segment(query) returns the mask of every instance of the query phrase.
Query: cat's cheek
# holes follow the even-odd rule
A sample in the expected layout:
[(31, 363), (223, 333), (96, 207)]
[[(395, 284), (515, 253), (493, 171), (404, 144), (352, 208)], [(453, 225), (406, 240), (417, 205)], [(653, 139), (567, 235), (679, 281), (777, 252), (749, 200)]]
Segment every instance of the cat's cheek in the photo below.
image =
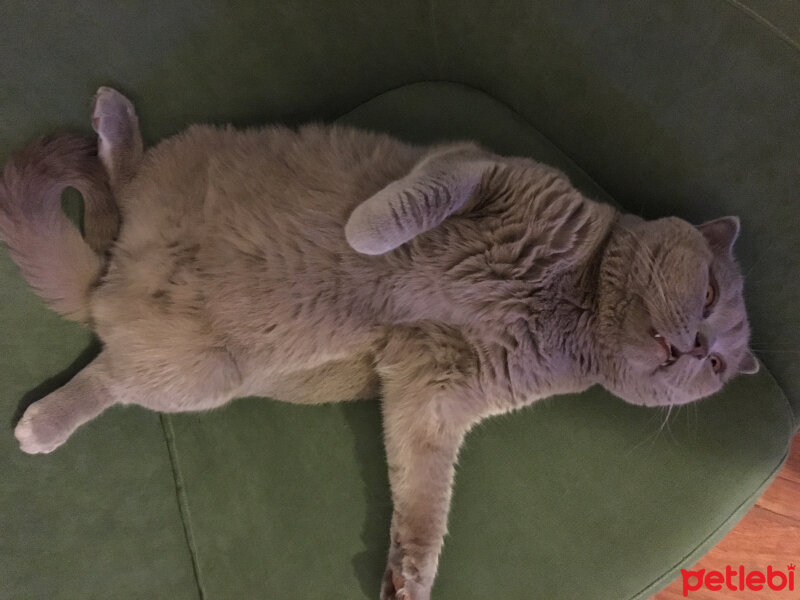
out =
[(613, 373), (607, 373), (603, 386), (610, 392), (627, 403), (639, 406), (656, 406), (653, 382), (642, 374), (628, 369), (619, 369)]
[(622, 359), (626, 368), (631, 371), (642, 377), (646, 377), (658, 369), (663, 360), (659, 353), (662, 352), (660, 346), (646, 341), (637, 340), (635, 341), (630, 341), (622, 346), (619, 350), (619, 355)]
[(664, 384), (667, 389), (667, 400), (663, 405), (683, 405), (698, 401), (712, 395), (721, 389), (722, 384), (719, 378), (705, 362), (688, 357), (682, 357), (680, 360), (685, 362), (676, 364), (671, 371), (663, 371)]
[(632, 314), (638, 311), (632, 311), (623, 323), (621, 329), (622, 333), (619, 337), (616, 352), (617, 357), (622, 359), (627, 368), (643, 375), (653, 373), (666, 358), (663, 347), (646, 329), (641, 326), (641, 316)]
[(696, 388), (699, 397), (698, 399), (713, 395), (721, 390), (723, 386), (723, 383), (719, 376), (708, 366), (695, 380)]
[(718, 374), (714, 372), (708, 359), (694, 360), (694, 374), (689, 380), (691, 385), (696, 389), (698, 393), (703, 393), (707, 395), (715, 392), (722, 388), (722, 382)]

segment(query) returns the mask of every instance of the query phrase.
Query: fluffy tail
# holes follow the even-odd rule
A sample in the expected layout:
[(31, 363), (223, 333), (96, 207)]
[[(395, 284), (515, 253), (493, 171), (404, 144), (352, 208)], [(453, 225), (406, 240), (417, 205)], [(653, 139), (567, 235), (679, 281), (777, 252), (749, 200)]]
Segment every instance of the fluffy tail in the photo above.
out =
[[(63, 135), (36, 140), (12, 157), (5, 167), (0, 185), (0, 239), (8, 245), (11, 256), (19, 267), (24, 278), (52, 309), (70, 319), (84, 323), (89, 323), (88, 293), (103, 272), (106, 252), (118, 233), (119, 215), (110, 190), (106, 173), (97, 155), (96, 142), (79, 136)], [(85, 239), (61, 209), (61, 194), (68, 186), (76, 189), (83, 195)]]

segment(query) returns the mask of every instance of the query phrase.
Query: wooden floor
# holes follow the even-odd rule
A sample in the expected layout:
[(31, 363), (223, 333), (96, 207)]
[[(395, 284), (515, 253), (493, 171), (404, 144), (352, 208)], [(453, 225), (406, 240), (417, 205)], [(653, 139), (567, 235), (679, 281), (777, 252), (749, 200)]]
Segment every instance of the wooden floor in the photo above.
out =
[[(748, 569), (766, 570), (767, 564), (785, 571), (790, 562), (798, 566), (795, 575), (795, 591), (729, 591), (724, 587), (718, 591), (710, 591), (704, 588), (687, 593), (690, 600), (763, 600), (800, 598), (800, 523), (800, 433), (795, 438), (789, 460), (763, 496), (738, 525), (707, 555), (693, 569), (725, 571), (726, 565), (736, 566), (743, 565)], [(664, 590), (654, 596), (651, 600), (684, 600), (681, 578)]]

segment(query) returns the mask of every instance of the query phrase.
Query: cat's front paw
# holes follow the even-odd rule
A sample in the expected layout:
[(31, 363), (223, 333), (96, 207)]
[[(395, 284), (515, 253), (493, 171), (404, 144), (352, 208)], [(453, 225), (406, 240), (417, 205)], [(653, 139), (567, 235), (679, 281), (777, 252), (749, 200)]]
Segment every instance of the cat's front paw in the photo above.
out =
[(14, 430), (14, 434), (20, 445), (21, 450), (29, 454), (50, 453), (65, 442), (71, 432), (65, 429), (59, 422), (58, 415), (49, 410), (40, 402), (36, 402), (28, 408)]

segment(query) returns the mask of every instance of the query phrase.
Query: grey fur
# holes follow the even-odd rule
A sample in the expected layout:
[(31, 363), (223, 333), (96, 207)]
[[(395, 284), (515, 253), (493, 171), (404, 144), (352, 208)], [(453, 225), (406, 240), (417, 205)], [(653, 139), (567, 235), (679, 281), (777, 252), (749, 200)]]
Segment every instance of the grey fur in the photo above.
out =
[[(90, 323), (105, 345), (99, 356), (68, 384), (30, 407), (14, 430), (24, 452), (51, 452), (82, 424), (113, 403), (135, 403), (161, 412), (204, 410), (246, 395), (270, 396), (290, 402), (326, 402), (381, 395), (394, 508), (389, 557), (380, 598), (428, 599), (445, 531), (455, 461), (465, 433), (483, 418), (532, 404), (537, 399), (600, 384), (630, 402), (648, 405), (682, 404), (713, 393), (738, 372), (754, 372), (759, 367), (748, 347), (749, 330), (742, 298), (742, 279), (731, 252), (739, 221), (730, 217), (697, 227), (675, 218), (646, 222), (585, 198), (556, 170), (528, 159), (499, 157), (468, 142), (427, 148), (344, 127), (309, 125), (296, 131), (281, 127), (247, 130), (194, 126), (144, 153), (133, 105), (116, 91), (101, 87), (94, 103), (92, 120), (100, 139), (99, 160), (71, 137), (33, 146), (9, 161), (0, 190), (0, 233), (27, 280), (63, 315)], [(107, 243), (85, 245), (57, 208), (57, 190), (80, 183), (88, 204), (111, 188), (121, 215), (122, 229), (106, 256)], [(708, 285), (713, 285), (713, 304), (705, 308)], [(102, 161), (107, 178), (97, 176)]]

